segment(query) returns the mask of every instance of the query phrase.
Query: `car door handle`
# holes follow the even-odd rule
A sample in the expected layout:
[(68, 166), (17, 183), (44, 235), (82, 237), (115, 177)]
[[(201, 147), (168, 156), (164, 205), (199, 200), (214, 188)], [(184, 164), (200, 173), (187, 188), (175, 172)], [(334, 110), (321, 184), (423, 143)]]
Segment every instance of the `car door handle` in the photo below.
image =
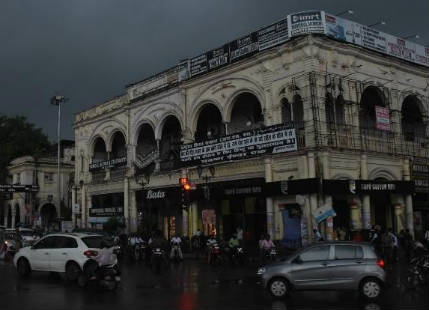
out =
[(327, 266), (329, 264), (326, 262), (322, 262), (321, 265), (323, 266)]
[(47, 252), (43, 253), (46, 255), (49, 255), (49, 253)]
[(67, 255), (67, 253), (62, 253), (62, 255)]
[(362, 261), (356, 261), (357, 264), (362, 264), (364, 262)]

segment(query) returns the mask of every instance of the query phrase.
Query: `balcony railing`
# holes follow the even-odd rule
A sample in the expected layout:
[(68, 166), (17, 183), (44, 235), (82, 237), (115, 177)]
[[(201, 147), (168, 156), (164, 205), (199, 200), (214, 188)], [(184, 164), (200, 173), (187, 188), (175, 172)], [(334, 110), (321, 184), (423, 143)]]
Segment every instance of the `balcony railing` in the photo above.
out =
[(318, 128), (326, 128), (326, 134), (319, 134), (321, 139), (319, 139), (321, 146), (342, 149), (380, 153), (422, 157), (429, 157), (429, 139), (425, 137), (419, 137), (415, 136), (411, 139), (403, 134), (390, 131), (384, 131), (373, 128), (362, 128), (346, 125), (337, 125), (327, 124), (326, 127), (321, 126)]

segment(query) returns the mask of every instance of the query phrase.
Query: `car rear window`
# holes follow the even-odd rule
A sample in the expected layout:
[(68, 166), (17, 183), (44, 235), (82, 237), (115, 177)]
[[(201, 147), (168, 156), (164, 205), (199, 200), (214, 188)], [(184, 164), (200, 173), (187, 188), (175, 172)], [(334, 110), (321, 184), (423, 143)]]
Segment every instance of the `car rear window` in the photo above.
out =
[(83, 237), (82, 240), (87, 246), (89, 248), (101, 248), (101, 244), (104, 239), (100, 236), (90, 236), (88, 237)]
[(361, 247), (360, 246), (344, 245), (336, 245), (335, 248), (335, 258), (338, 259), (358, 259), (363, 258), (363, 251)]

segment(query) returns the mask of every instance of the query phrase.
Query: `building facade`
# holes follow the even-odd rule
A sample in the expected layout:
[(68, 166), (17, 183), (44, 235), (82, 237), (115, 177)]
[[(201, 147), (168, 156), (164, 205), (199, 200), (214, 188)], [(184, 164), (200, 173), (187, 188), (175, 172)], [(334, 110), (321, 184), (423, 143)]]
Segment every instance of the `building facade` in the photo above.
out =
[(71, 141), (63, 141), (61, 153), (61, 163), (60, 178), (58, 178), (57, 163), (57, 158), (55, 152), (52, 156), (47, 154), (38, 158), (31, 156), (25, 156), (14, 159), (8, 167), (9, 178), (8, 183), (14, 191), (5, 190), (5, 195), (6, 199), (2, 208), (2, 215), (0, 219), (5, 227), (10, 228), (21, 226), (47, 228), (53, 228), (58, 229), (58, 217), (60, 205), (59, 205), (57, 185), (59, 180), (61, 185), (61, 198), (62, 210), (61, 217), (64, 217), (66, 212), (71, 214), (71, 190), (74, 180), (74, 166), (75, 156), (74, 143)]
[[(268, 232), (276, 239), (296, 247), (312, 239), (312, 228), (318, 228), (329, 239), (333, 238), (338, 227), (357, 232), (378, 224), (384, 228), (422, 230), (428, 225), (429, 198), (428, 191), (429, 142), (428, 137), (429, 67), (333, 38), (328, 35), (300, 33), (268, 48), (261, 49), (263, 29), (253, 35), (236, 40), (143, 81), (128, 85), (125, 94), (76, 115), (75, 129), (76, 149), (76, 165), (73, 204), (80, 205), (79, 213), (73, 214), (79, 227), (100, 227), (111, 215), (123, 218), (129, 231), (161, 229), (167, 237), (177, 233), (190, 236), (198, 229), (227, 238), (241, 226), (249, 242), (259, 239), (260, 235)], [(180, 177), (187, 177), (195, 186), (184, 209)], [(318, 221), (318, 216), (332, 206), (336, 214)], [(324, 13), (318, 17), (327, 21), (332, 17)], [(289, 29), (295, 18), (288, 17)], [(254, 44), (259, 44), (259, 51), (255, 51)]]

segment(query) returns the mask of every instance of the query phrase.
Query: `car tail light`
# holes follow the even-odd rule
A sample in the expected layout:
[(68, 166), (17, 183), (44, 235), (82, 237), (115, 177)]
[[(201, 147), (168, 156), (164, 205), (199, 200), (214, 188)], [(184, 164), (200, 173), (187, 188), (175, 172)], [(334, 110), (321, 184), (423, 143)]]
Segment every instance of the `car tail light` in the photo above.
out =
[(385, 266), (385, 261), (383, 259), (379, 259), (377, 263), (379, 267), (384, 268)]
[(93, 250), (86, 250), (83, 254), (87, 257), (89, 258), (94, 257), (98, 255), (98, 252)]

